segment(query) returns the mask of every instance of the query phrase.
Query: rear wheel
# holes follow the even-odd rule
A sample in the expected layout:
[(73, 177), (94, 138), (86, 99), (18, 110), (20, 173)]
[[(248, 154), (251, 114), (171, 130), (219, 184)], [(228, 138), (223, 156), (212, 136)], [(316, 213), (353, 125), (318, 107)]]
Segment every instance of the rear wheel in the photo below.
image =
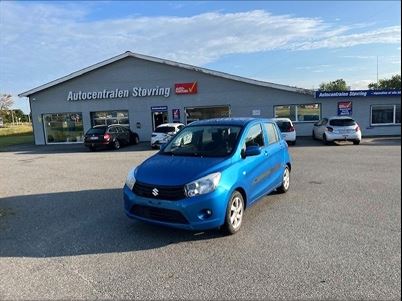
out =
[(353, 142), (354, 145), (359, 145), (361, 141), (360, 140), (356, 140), (354, 141)]
[(235, 191), (231, 196), (230, 200), (227, 207), (226, 213), (225, 220), (222, 230), (227, 234), (234, 234), (239, 231), (241, 226), (244, 212), (244, 200), (242, 195), (239, 191)]
[(139, 137), (136, 135), (135, 134), (133, 141), (134, 145), (137, 145), (139, 142)]
[(116, 139), (113, 144), (113, 148), (117, 150), (120, 149), (121, 146), (119, 141), (120, 140)]
[(92, 146), (90, 146), (89, 149), (89, 151), (93, 152), (96, 151), (96, 148)]
[(282, 183), (281, 186), (276, 190), (281, 193), (285, 193), (289, 190), (290, 184), (290, 170), (288, 166), (284, 170)]

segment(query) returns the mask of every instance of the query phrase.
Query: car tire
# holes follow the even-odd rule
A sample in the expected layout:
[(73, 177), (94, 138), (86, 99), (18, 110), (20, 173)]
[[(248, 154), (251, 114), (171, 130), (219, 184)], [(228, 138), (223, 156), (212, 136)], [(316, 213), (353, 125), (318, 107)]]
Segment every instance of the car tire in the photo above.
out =
[(312, 134), (312, 139), (316, 141), (317, 140), (318, 140), (316, 137), (315, 132), (313, 129)]
[(283, 176), (283, 178), (281, 186), (277, 188), (277, 191), (280, 193), (285, 193), (289, 190), (290, 184), (290, 168), (287, 166), (284, 171)]
[(96, 148), (91, 146), (89, 148), (90, 153), (91, 152), (95, 152), (96, 150)]
[(139, 138), (136, 134), (133, 139), (133, 144), (135, 145), (139, 144)]
[(244, 199), (242, 194), (238, 191), (234, 191), (231, 196), (227, 206), (224, 224), (222, 228), (223, 232), (230, 235), (237, 233), (241, 227), (244, 214)]
[(325, 133), (323, 136), (323, 142), (325, 145), (329, 145), (329, 140), (328, 142), (327, 137)]
[(353, 143), (355, 145), (359, 145), (361, 141), (359, 140), (354, 140)]
[(295, 146), (296, 144), (296, 140), (294, 141), (290, 141), (290, 145)]
[(117, 139), (115, 140), (114, 140), (113, 144), (113, 148), (116, 150), (120, 149), (121, 146), (119, 140)]

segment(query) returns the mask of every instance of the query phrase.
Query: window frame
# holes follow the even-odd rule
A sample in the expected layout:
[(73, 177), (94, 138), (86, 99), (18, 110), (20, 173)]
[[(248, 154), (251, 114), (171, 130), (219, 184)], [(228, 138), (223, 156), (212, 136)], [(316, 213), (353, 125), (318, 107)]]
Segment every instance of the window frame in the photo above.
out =
[[(322, 118), (322, 103), (317, 103), (319, 102), (315, 103), (309, 103), (303, 104), (305, 103), (297, 104), (288, 104), (274, 105), (273, 108), (273, 114), (274, 118), (288, 118), (294, 123), (315, 123), (319, 122)], [(319, 105), (319, 116), (318, 120), (304, 121), (305, 120), (299, 121), (298, 114), (299, 106), (303, 106), (301, 105)], [(295, 108), (295, 119), (297, 120), (293, 120), (289, 117), (291, 116), (285, 117), (277, 117), (276, 114), (276, 108), (279, 107), (283, 107), (285, 106), (290, 106), (288, 107), (294, 106)]]
[[(281, 138), (279, 133), (278, 132), (277, 126), (273, 123), (269, 122), (264, 122), (264, 128), (266, 133), (267, 145), (268, 146), (270, 146), (280, 142)], [(274, 142), (272, 142), (269, 135), (269, 131), (268, 126), (271, 125), (273, 129), (276, 139)]]
[[(376, 104), (370, 106), (370, 126), (398, 126), (402, 124), (400, 123), (396, 123), (396, 107), (401, 105), (399, 104)], [(376, 107), (387, 107), (385, 106), (392, 107), (393, 109), (393, 122), (391, 123), (373, 123), (373, 108)]]

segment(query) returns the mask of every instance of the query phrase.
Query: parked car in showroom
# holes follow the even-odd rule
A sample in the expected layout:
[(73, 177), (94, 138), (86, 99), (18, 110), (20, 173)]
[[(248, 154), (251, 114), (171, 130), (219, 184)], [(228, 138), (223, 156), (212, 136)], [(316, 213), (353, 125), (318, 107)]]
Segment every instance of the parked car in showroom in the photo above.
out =
[(152, 134), (151, 135), (151, 148), (159, 148), (162, 146), (161, 145), (165, 144), (178, 132), (182, 129), (185, 125), (181, 123), (166, 123), (158, 126), (156, 128)]
[(289, 118), (273, 118), (272, 120), (277, 124), (281, 132), (284, 139), (288, 144), (295, 145), (296, 143), (296, 131), (292, 122)]
[(129, 217), (156, 224), (191, 230), (202, 230), (214, 228), (220, 228), (230, 235), (236, 233), (241, 227), (245, 209), (249, 207), (274, 190), (283, 193), (287, 192), (290, 186), (291, 159), (287, 144), (283, 139), (275, 122), (265, 119), (243, 118), (220, 118), (193, 122), (184, 128), (176, 135), (157, 153), (129, 172), (123, 189), (125, 213)]
[(349, 117), (335, 116), (337, 117), (324, 118), (318, 122), (314, 124), (312, 135), (313, 139), (317, 140), (318, 139), (323, 140), (324, 144), (328, 144), (335, 141), (350, 141), (356, 145), (360, 144), (362, 137), (361, 130), (357, 122), (353, 119)]
[(132, 132), (126, 127), (118, 125), (103, 125), (99, 126), (95, 126), (88, 130), (84, 137), (84, 145), (89, 148), (90, 151), (94, 151), (101, 148), (110, 148), (119, 149), (123, 145), (128, 145), (132, 143), (138, 143), (139, 141), (138, 134)]

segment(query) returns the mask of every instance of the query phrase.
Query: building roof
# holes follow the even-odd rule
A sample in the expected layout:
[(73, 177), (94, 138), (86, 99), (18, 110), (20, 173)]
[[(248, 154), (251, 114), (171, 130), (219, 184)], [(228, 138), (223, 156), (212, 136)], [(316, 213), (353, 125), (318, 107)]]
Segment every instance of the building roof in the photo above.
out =
[(60, 78), (17, 95), (21, 97), (28, 97), (28, 96), (51, 87), (62, 83), (74, 78), (122, 59), (129, 57), (131, 57), (167, 65), (195, 71), (219, 77), (255, 85), (291, 92), (303, 94), (313, 95), (313, 91), (311, 90), (278, 84), (262, 81), (252, 79), (217, 71), (212, 70), (191, 65), (163, 59), (145, 55), (133, 53), (133, 52), (128, 51), (119, 55), (103, 61)]

